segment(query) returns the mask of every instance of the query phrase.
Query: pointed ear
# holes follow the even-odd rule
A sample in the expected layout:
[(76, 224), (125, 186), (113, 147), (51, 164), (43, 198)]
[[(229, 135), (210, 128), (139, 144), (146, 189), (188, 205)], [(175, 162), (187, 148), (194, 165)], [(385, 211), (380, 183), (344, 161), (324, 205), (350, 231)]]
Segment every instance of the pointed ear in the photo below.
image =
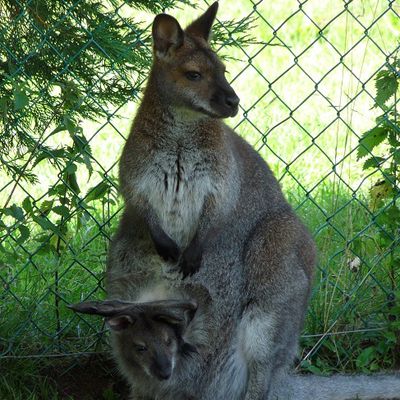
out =
[(125, 311), (131, 311), (136, 305), (135, 303), (131, 303), (114, 300), (108, 301), (88, 301), (70, 305), (68, 307), (78, 313), (90, 314), (101, 315), (99, 316), (110, 317), (117, 315), (115, 314), (120, 314)]
[(206, 12), (197, 19), (190, 24), (185, 30), (189, 35), (203, 38), (208, 42), (211, 36), (211, 29), (217, 13), (218, 7), (218, 2), (214, 2), (206, 11)]
[(181, 353), (185, 356), (190, 356), (192, 352), (193, 353), (199, 354), (198, 349), (193, 345), (187, 342), (183, 342), (180, 349)]
[(161, 57), (165, 57), (168, 53), (171, 50), (179, 48), (183, 43), (184, 35), (183, 31), (178, 22), (175, 18), (166, 14), (160, 14), (155, 17), (152, 28), (153, 43), (154, 49), (155, 54)]
[(183, 331), (189, 324), (193, 318), (197, 309), (197, 304), (192, 301), (167, 301), (163, 302), (159, 302), (158, 307), (154, 307), (152, 311), (152, 319), (172, 325), (178, 328)]
[(115, 331), (121, 331), (131, 326), (136, 322), (136, 318), (135, 318), (130, 315), (120, 315), (118, 316), (106, 318), (106, 322), (107, 324), (110, 328), (111, 329)]

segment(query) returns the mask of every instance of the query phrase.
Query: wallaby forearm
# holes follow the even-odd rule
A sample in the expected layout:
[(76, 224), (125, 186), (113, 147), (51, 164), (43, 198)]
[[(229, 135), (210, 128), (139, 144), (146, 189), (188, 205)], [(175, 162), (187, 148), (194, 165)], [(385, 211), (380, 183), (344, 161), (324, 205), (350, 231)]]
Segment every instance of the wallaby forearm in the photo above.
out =
[(177, 262), (180, 256), (181, 252), (176, 242), (165, 232), (161, 226), (159, 219), (154, 211), (150, 205), (147, 205), (144, 210), (144, 221), (146, 222), (157, 253), (166, 261)]
[(223, 229), (224, 222), (223, 214), (216, 207), (214, 196), (207, 196), (204, 202), (203, 208), (198, 223), (197, 229), (188, 246), (184, 249), (180, 263), (180, 268), (184, 277), (191, 275), (198, 271), (201, 265), (203, 252), (210, 241), (216, 241), (219, 232)]

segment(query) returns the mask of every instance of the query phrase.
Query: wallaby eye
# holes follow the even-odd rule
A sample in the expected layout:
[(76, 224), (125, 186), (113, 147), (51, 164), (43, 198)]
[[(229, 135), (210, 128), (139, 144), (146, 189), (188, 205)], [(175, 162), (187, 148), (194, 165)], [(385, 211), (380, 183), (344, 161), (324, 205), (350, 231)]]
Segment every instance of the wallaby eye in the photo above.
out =
[(189, 71), (185, 72), (186, 79), (193, 81), (197, 81), (201, 80), (202, 76), (199, 72), (195, 71)]
[(166, 343), (167, 346), (170, 346), (172, 343), (172, 339), (171, 338), (167, 338)]
[(147, 348), (145, 346), (137, 345), (135, 347), (137, 351), (143, 353), (141, 352), (146, 352), (147, 350)]

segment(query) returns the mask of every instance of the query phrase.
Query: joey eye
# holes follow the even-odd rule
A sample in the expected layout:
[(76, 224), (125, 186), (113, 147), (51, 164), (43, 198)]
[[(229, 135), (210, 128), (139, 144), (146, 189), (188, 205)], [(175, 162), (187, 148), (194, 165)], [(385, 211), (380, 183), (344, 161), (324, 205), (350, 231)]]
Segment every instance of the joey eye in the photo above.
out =
[(197, 81), (201, 80), (202, 76), (199, 72), (195, 71), (189, 71), (185, 72), (186, 79), (193, 81)]
[(148, 349), (144, 346), (139, 345), (135, 345), (136, 352), (137, 351), (141, 353), (148, 351), (146, 350)]

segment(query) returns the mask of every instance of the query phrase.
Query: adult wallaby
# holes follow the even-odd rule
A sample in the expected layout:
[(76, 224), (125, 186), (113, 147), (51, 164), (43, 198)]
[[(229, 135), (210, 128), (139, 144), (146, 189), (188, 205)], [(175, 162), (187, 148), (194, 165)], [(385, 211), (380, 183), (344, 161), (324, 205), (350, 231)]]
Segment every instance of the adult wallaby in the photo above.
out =
[[(149, 384), (149, 397), (158, 400), (200, 399), (213, 400), (304, 399), (293, 387), (288, 373), (293, 362), (309, 296), (315, 261), (315, 246), (308, 232), (283, 197), (279, 185), (266, 164), (254, 149), (223, 123), (221, 119), (237, 114), (239, 99), (224, 76), (225, 67), (209, 46), (210, 31), (219, 5), (215, 2), (205, 13), (183, 30), (174, 18), (165, 14), (156, 16), (153, 25), (154, 60), (143, 99), (122, 155), (120, 165), (120, 186), (125, 202), (125, 209), (117, 232), (111, 244), (108, 260), (107, 281), (108, 300), (138, 302), (171, 299), (194, 299), (199, 307), (195, 317), (188, 326), (185, 337), (198, 351), (197, 356), (184, 359), (184, 366), (170, 377), (168, 386), (157, 392), (157, 384)], [(118, 349), (127, 345), (113, 332), (113, 349), (121, 368), (128, 375)], [(384, 395), (388, 382), (375, 385), (375, 394)], [(390, 382), (400, 388), (399, 380), (391, 377)], [(312, 398), (329, 399), (322, 394)], [(132, 386), (133, 399), (138, 394)]]

